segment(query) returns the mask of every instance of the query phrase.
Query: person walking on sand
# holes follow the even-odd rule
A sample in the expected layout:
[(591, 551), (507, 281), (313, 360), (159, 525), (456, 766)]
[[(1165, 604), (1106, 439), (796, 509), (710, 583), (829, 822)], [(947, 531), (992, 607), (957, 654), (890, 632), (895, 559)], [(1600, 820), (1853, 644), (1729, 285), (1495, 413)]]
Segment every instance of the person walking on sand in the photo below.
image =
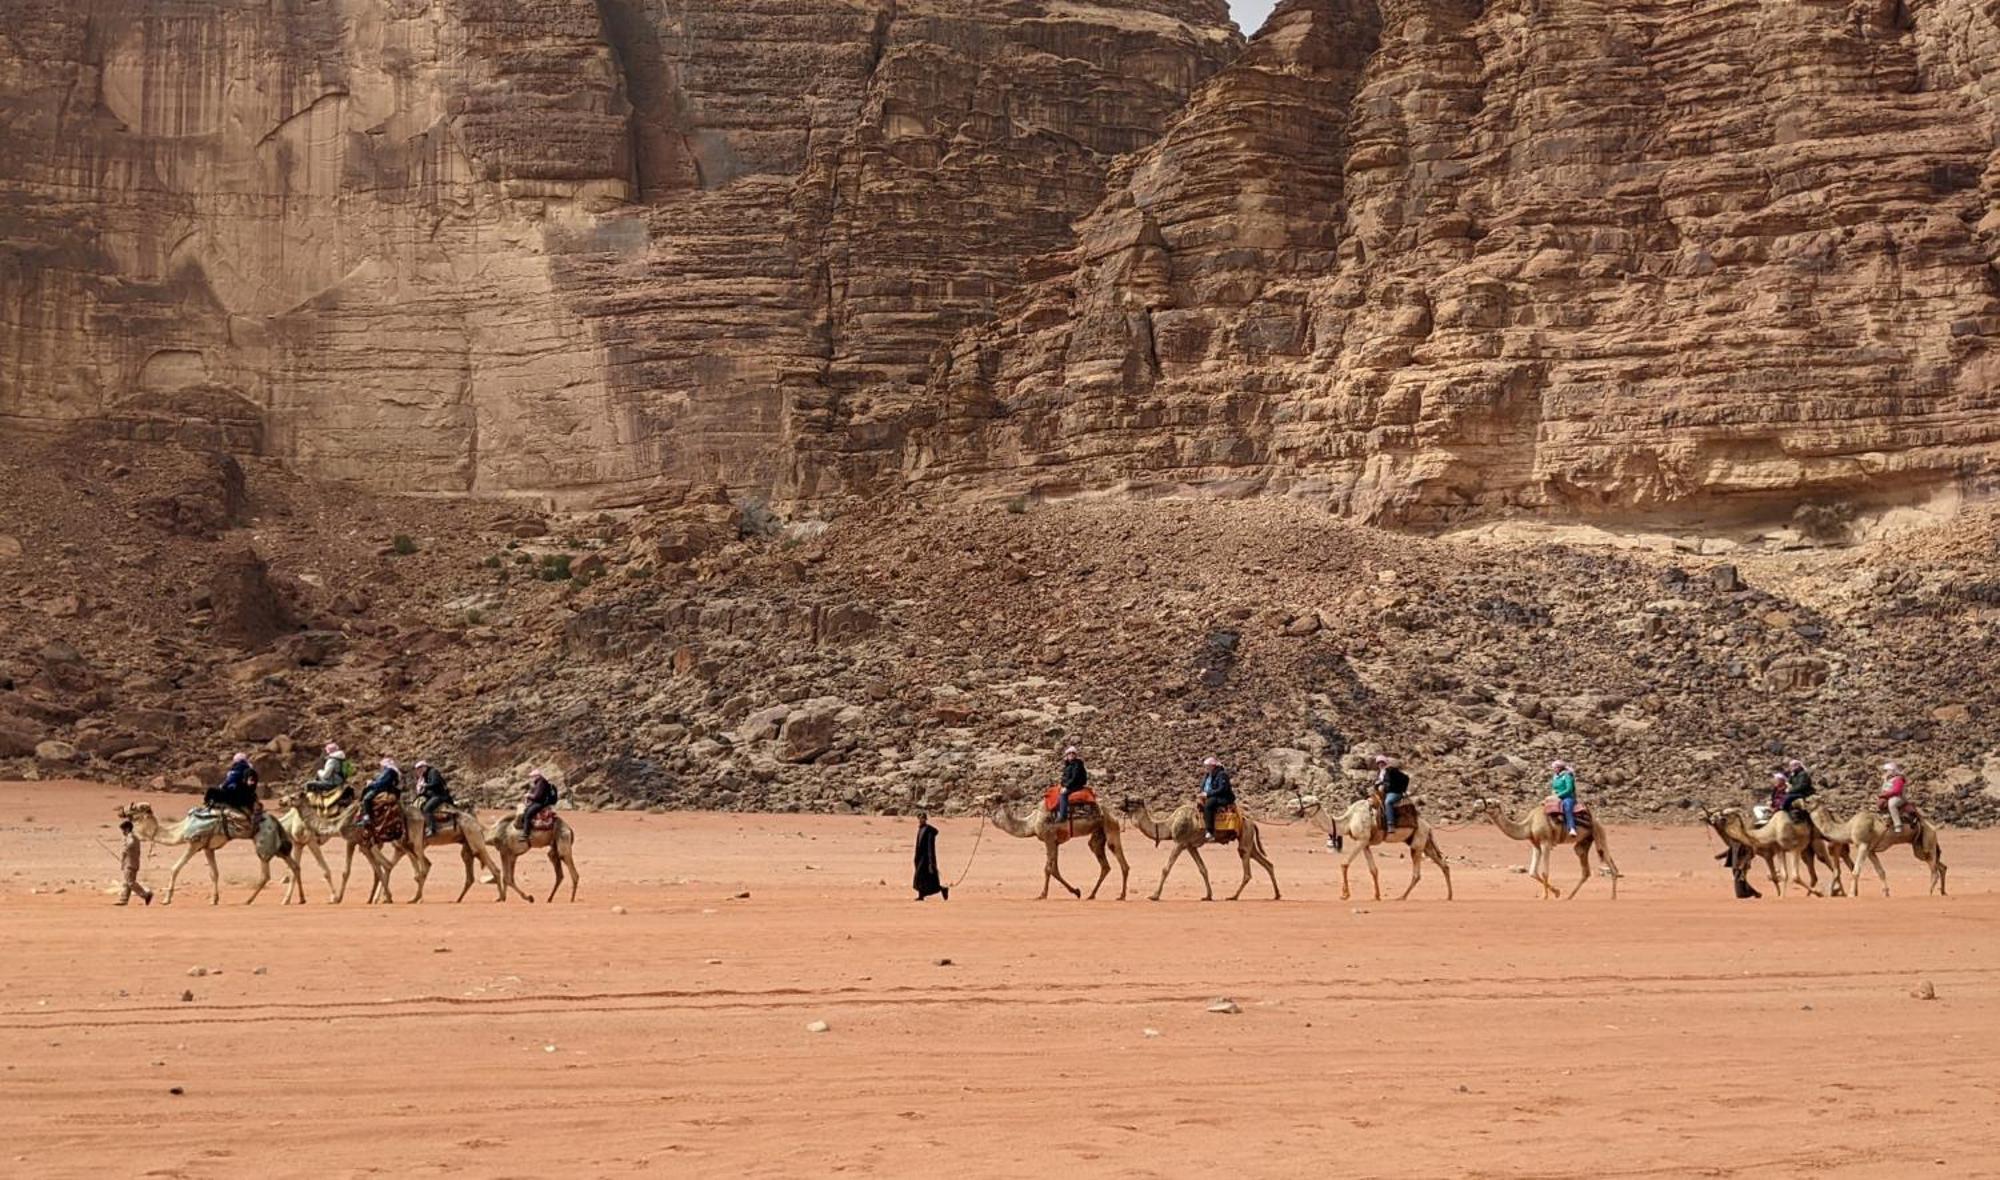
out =
[(150, 905), (154, 899), (153, 892), (139, 882), (138, 876), (142, 855), (143, 845), (136, 835), (131, 820), (123, 820), (120, 825), (122, 837), (122, 848), (120, 856), (122, 879), (119, 897), (115, 905), (128, 905), (130, 896), (135, 892), (142, 897), (145, 904)]
[(919, 812), (917, 838), (914, 856), (914, 875), (913, 886), (917, 894), (916, 900), (921, 901), (934, 894), (941, 895), (944, 900), (949, 901), (949, 888), (941, 883), (936, 852), (937, 829), (929, 823), (927, 812)]

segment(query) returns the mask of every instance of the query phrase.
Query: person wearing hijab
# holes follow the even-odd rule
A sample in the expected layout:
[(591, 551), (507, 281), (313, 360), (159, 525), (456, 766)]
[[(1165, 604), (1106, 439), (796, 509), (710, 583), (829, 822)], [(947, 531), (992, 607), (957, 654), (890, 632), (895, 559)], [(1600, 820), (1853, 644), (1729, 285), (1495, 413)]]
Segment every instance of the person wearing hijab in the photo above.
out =
[(944, 900), (949, 901), (949, 887), (942, 884), (938, 868), (936, 845), (938, 830), (930, 824), (927, 812), (919, 812), (917, 834), (914, 856), (914, 873), (913, 886), (917, 894), (916, 900), (921, 901), (934, 894), (941, 895)]
[(1882, 768), (1885, 774), (1884, 786), (1878, 797), (1878, 803), (1890, 816), (1894, 830), (1900, 833), (1903, 829), (1901, 810), (1906, 804), (1907, 781), (1904, 771), (1898, 762), (1891, 761), (1884, 764)]
[(365, 786), (360, 799), (360, 814), (364, 817), (371, 815), (370, 806), (375, 797), (384, 793), (400, 798), (401, 774), (397, 765), (390, 757), (381, 758), (379, 773)]
[(1552, 777), (1550, 784), (1550, 791), (1559, 801), (1567, 835), (1574, 837), (1578, 834), (1575, 820), (1576, 798), (1576, 786), (1574, 768), (1565, 761), (1558, 760), (1551, 763)]
[(1077, 747), (1071, 746), (1064, 750), (1056, 817), (1058, 821), (1066, 821), (1069, 817), (1070, 800), (1073, 793), (1084, 789), (1088, 781), (1088, 774)]

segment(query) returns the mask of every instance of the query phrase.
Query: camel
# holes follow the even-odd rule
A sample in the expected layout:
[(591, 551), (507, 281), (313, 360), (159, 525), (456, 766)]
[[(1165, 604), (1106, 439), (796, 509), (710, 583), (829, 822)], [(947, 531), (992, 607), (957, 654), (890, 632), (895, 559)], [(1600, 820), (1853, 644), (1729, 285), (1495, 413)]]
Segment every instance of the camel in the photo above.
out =
[(1480, 799), (1477, 805), (1503, 833), (1514, 839), (1531, 843), (1530, 875), (1541, 886), (1543, 898), (1564, 895), (1549, 881), (1548, 866), (1552, 850), (1564, 844), (1574, 844), (1581, 872), (1580, 880), (1567, 896), (1572, 899), (1590, 879), (1589, 854), (1594, 847), (1600, 861), (1610, 874), (1612, 898), (1616, 898), (1619, 872), (1608, 850), (1608, 835), (1601, 821), (1594, 817), (1579, 815), (1579, 835), (1570, 836), (1558, 818), (1547, 815), (1541, 801), (1537, 800), (1529, 811), (1518, 819), (1507, 819), (1498, 800)]
[(569, 900), (574, 903), (580, 878), (573, 856), (573, 829), (559, 816), (555, 816), (550, 828), (539, 827), (524, 835), (519, 828), (519, 810), (498, 818), (484, 833), (485, 844), (499, 855), (502, 896), (508, 888), (524, 898), (528, 896), (517, 883), (515, 869), (517, 859), (531, 849), (546, 847), (556, 880), (547, 899), (552, 902), (563, 881), (566, 867), (571, 887)]
[[(475, 814), (469, 810), (442, 806), (437, 814), (437, 830), (425, 838), (426, 849), (454, 845), (458, 848), (464, 870), (464, 884), (456, 900), (461, 902), (474, 883), (474, 860), (485, 868), (497, 890), (496, 901), (506, 900), (507, 878), (496, 862), (487, 844), (485, 832), (479, 825)], [(391, 847), (382, 867), (382, 875), (386, 879), (403, 857), (402, 845)], [(535, 900), (516, 886), (516, 893), (529, 903)]]
[(1442, 871), (1449, 901), (1454, 898), (1449, 866), (1428, 823), (1421, 818), (1414, 804), (1406, 800), (1399, 809), (1399, 823), (1394, 833), (1385, 833), (1379, 821), (1384, 812), (1379, 798), (1358, 800), (1337, 816), (1314, 800), (1310, 813), (1318, 818), (1319, 826), (1332, 837), (1336, 851), (1345, 850), (1341, 865), (1343, 901), (1350, 898), (1349, 870), (1357, 855), (1364, 858), (1374, 886), (1374, 900), (1382, 900), (1378, 868), (1372, 850), (1374, 845), (1408, 843), (1411, 868), (1411, 879), (1398, 900), (1406, 900), (1421, 879), (1421, 863), (1426, 856)]
[[(1835, 821), (1816, 797), (1805, 805), (1814, 825), (1827, 844), (1838, 850), (1849, 863), (1854, 879), (1850, 894), (1859, 896), (1859, 861), (1850, 857), (1851, 850), (1858, 850), (1876, 871), (1885, 898), (1890, 895), (1886, 873), (1877, 855), (1879, 850), (1899, 844), (1910, 843), (1914, 856), (1930, 868), (1930, 892), (1946, 895), (1946, 867), (1941, 858), (1937, 828), (1919, 812), (1907, 820), (1902, 831), (1896, 831), (1889, 817), (1877, 810), (1865, 807), (1846, 821)], [(1837, 862), (1834, 869), (1837, 884), (1839, 871)]]
[[(338, 789), (318, 793), (303, 787), (285, 799), (290, 808), (279, 819), (292, 840), (309, 851), (325, 875), (331, 903), (343, 902), (357, 850), (368, 860), (373, 880), (368, 901), (372, 903), (378, 899), (394, 902), (388, 891), (387, 870), (378, 844), (361, 820), (359, 802), (342, 802)], [(405, 838), (390, 845), (398, 854), (409, 853), (416, 867), (416, 887), (411, 902), (421, 901), (430, 863), (422, 848), (422, 842), (411, 835), (421, 831), (422, 815), (413, 804), (404, 804)], [(321, 847), (337, 837), (346, 841), (346, 855), (340, 884), (335, 886)], [(288, 883), (287, 898), (292, 893)]]
[[(1150, 901), (1160, 900), (1171, 869), (1184, 851), (1191, 857), (1201, 874), (1204, 886), (1204, 901), (1213, 901), (1210, 878), (1199, 850), (1206, 840), (1200, 805), (1190, 802), (1178, 808), (1162, 823), (1153, 817), (1146, 801), (1127, 799), (1121, 806), (1131, 824), (1157, 844), (1168, 840), (1175, 844)], [(1252, 879), (1252, 861), (1262, 866), (1273, 887), (1273, 900), (1282, 899), (1272, 864), (1264, 850), (1257, 826), (1251, 816), (1238, 803), (1235, 807), (1240, 831), (1218, 831), (1222, 843), (1235, 842), (1242, 867), (1242, 879), (1230, 900), (1237, 900)]]
[(204, 855), (211, 874), (212, 892), (211, 904), (220, 904), (219, 871), (214, 852), (235, 839), (251, 838), (260, 863), (260, 876), (244, 904), (251, 904), (270, 880), (270, 862), (274, 856), (286, 861), (295, 880), (300, 870), (294, 846), (276, 820), (264, 812), (257, 815), (253, 839), (248, 831), (249, 821), (240, 812), (220, 811), (205, 817), (192, 813), (163, 827), (148, 804), (134, 801), (118, 811), (120, 818), (132, 821), (136, 835), (152, 843), (187, 846), (172, 870), (161, 904), (171, 905), (179, 873), (197, 853)]
[[(1765, 861), (1774, 890), (1782, 897), (1785, 886), (1777, 867), (1778, 858), (1784, 858), (1792, 885), (1804, 887), (1810, 895), (1819, 896), (1816, 871), (1813, 866), (1813, 847), (1818, 836), (1811, 821), (1801, 823), (1787, 811), (1777, 813), (1761, 826), (1752, 827), (1742, 808), (1731, 807), (1718, 812), (1703, 811), (1703, 818), (1727, 845), (1743, 847)], [(1838, 880), (1837, 862), (1827, 858), (1835, 867), (1836, 884)]]
[(1100, 875), (1089, 896), (1093, 901), (1111, 869), (1105, 854), (1107, 846), (1117, 859), (1121, 870), (1120, 900), (1126, 900), (1130, 866), (1123, 852), (1117, 819), (1094, 803), (1074, 802), (1070, 819), (1059, 822), (1047, 807), (1035, 807), (1033, 817), (1025, 819), (1003, 804), (989, 817), (996, 828), (1012, 836), (1039, 840), (1045, 847), (1044, 884), (1038, 899), (1047, 899), (1050, 879), (1060, 884), (1074, 897), (1082, 897), (1081, 891), (1062, 878), (1059, 870), (1058, 851), (1061, 844), (1078, 836), (1087, 836), (1088, 846), (1100, 865)]

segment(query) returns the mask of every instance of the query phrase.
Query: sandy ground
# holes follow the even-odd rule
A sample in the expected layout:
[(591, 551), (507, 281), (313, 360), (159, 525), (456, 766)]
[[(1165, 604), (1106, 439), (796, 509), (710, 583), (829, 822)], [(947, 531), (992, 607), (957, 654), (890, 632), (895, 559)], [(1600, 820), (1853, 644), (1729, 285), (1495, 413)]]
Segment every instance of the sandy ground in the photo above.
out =
[[(1448, 830), (1459, 900), (1446, 905), (1433, 872), (1410, 903), (1339, 902), (1337, 865), (1304, 825), (1268, 832), (1286, 900), (1273, 905), (1260, 875), (1241, 903), (1205, 905), (1185, 859), (1161, 904), (1145, 901), (1165, 854), (1129, 834), (1133, 901), (1037, 902), (1038, 851), (990, 830), (950, 903), (909, 901), (907, 821), (826, 817), (602, 814), (574, 815), (583, 880), (579, 904), (494, 905), (487, 887), (457, 906), (458, 863), (440, 863), (423, 906), (331, 907), (318, 880), (305, 907), (241, 906), (255, 859), (242, 847), (224, 851), (224, 906), (212, 908), (198, 863), (172, 908), (110, 905), (113, 790), (76, 784), (0, 785), (0, 1174), (28, 1176), (1066, 1175), (1729, 1176), (2000, 1176), (2000, 1124), (1993, 1107), (2000, 1027), (2000, 833), (1947, 833), (1955, 897), (1926, 898), (1921, 870), (1901, 849), (1887, 859), (1895, 898), (1732, 900), (1705, 831), (1619, 829), (1614, 847), (1626, 875), (1615, 903), (1598, 878), (1571, 904), (1537, 903), (1517, 849), (1492, 829)], [(964, 868), (979, 821), (942, 822), (947, 877)], [(169, 857), (157, 850), (144, 878), (163, 885)], [(545, 895), (552, 875), (542, 859), (526, 875)], [(1224, 852), (1216, 878), (1233, 889), (1237, 862)], [(1408, 865), (1394, 854), (1383, 876), (1400, 887)], [(1208, 1013), (1215, 996), (1233, 997), (1241, 1014)], [(1936, 1001), (1910, 998), (1929, 979)]]

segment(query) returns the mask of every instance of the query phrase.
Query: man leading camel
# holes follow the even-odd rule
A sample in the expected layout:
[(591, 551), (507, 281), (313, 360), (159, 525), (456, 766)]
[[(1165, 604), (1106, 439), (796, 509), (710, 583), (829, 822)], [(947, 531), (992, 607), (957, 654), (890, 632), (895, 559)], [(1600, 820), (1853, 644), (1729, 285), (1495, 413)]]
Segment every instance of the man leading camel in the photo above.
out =
[(1210, 756), (1203, 761), (1204, 773), (1199, 789), (1203, 802), (1205, 841), (1211, 843), (1217, 842), (1218, 838), (1215, 826), (1218, 815), (1224, 808), (1234, 804), (1235, 798), (1230, 776), (1218, 758)]

